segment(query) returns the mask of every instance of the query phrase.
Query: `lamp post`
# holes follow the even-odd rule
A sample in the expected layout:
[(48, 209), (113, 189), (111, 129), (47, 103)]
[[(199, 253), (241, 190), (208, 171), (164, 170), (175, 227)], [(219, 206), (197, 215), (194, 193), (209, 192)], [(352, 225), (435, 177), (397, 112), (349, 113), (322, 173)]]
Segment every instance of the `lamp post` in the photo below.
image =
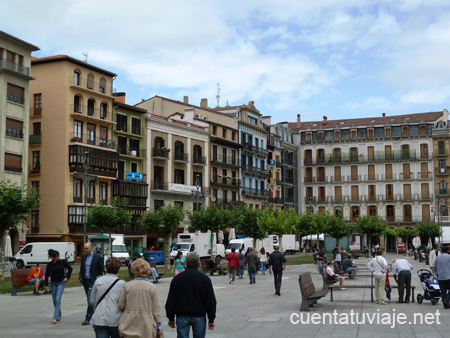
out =
[[(84, 172), (79, 174), (76, 170), (74, 173), (74, 180), (75, 182), (78, 178), (79, 179), (84, 182), (84, 220), (85, 221), (87, 210), (87, 202), (90, 182), (93, 181), (96, 186), (97, 182), (97, 177), (98, 176), (89, 174), (88, 171), (90, 167), (89, 164), (89, 156), (88, 158), (89, 153), (87, 150), (84, 154), (84, 159), (83, 166)], [(86, 232), (86, 225), (83, 221), (83, 243), (87, 243)]]
[(438, 225), (440, 232), (440, 237), (439, 235), (440, 241), (441, 246), (443, 241), (442, 232), (442, 225), (440, 217), (441, 211), (441, 199), (445, 198), (443, 197), (445, 196), (437, 196), (437, 200), (438, 216)]
[(196, 196), (197, 202), (197, 210), (199, 210), (199, 197), (203, 195), (201, 189), (199, 174), (198, 175), (197, 173), (195, 182), (196, 188), (195, 192), (194, 189), (191, 193), (192, 196)]

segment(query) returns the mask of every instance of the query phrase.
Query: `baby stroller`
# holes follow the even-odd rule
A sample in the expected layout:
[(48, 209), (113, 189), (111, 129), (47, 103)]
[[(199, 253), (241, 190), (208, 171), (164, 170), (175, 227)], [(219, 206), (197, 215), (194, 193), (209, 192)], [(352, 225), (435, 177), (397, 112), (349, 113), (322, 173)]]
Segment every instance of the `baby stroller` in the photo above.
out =
[(435, 279), (430, 271), (426, 269), (421, 269), (417, 271), (417, 273), (420, 279), (423, 289), (424, 293), (423, 295), (419, 293), (417, 296), (417, 301), (420, 305), (423, 300), (431, 300), (432, 305), (436, 305), (441, 297), (441, 293), (439, 285), (437, 280)]

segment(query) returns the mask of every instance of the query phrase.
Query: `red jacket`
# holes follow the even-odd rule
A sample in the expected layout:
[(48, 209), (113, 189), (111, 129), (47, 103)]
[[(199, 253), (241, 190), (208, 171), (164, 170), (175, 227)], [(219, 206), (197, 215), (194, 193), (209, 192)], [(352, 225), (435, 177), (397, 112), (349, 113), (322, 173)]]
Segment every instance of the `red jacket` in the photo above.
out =
[(231, 252), (227, 255), (226, 259), (228, 260), (228, 266), (231, 267), (240, 267), (240, 264), (238, 255), (235, 253)]

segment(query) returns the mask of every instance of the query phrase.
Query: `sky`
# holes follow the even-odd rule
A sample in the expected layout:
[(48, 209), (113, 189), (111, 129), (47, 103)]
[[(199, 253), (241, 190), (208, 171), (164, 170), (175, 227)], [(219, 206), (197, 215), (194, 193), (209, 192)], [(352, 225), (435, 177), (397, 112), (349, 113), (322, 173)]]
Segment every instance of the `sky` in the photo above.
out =
[(203, 0), (176, 1), (131, 0), (127, 1), (105, 0), (16, 0), (3, 3), (0, 12), (0, 30), (38, 46), (41, 50), (32, 54), (37, 57), (64, 54), (83, 60), (88, 52), (88, 62), (118, 74), (113, 86), (117, 92), (126, 92), (126, 103), (133, 105), (156, 95), (180, 101), (187, 95), (191, 104), (200, 105), (201, 98), (207, 98), (211, 109), (217, 106), (218, 83), (220, 87), (220, 106), (247, 104), (251, 99), (262, 115), (272, 116), (272, 122), (295, 121), (300, 113), (302, 121), (351, 118), (417, 113), (450, 109), (450, 1), (446, 0), (313, 0), (265, 0), (225, 1)]

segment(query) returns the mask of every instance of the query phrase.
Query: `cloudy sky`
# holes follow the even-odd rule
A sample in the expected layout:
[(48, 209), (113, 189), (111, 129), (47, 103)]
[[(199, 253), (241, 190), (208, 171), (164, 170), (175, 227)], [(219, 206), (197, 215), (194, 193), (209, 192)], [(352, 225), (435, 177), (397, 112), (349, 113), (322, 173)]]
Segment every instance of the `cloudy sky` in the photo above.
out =
[(119, 74), (113, 87), (127, 93), (127, 104), (133, 104), (156, 95), (182, 101), (184, 95), (189, 96), (190, 103), (198, 105), (201, 98), (207, 98), (210, 107), (216, 107), (217, 83), (221, 84), (220, 106), (242, 104), (252, 100), (263, 115), (271, 115), (274, 121), (294, 121), (299, 112), (304, 121), (320, 119), (325, 115), (330, 119), (402, 114), (450, 109), (450, 2), (446, 0), (336, 0), (271, 0), (218, 1), (208, 0), (171, 1), (135, 0), (125, 1), (107, 0), (42, 0), (36, 1), (14, 0), (3, 4), (0, 13), (0, 29), (40, 47), (40, 51), (32, 54), (37, 57), (64, 54), (84, 60), (83, 53), (89, 53), (88, 62)]

